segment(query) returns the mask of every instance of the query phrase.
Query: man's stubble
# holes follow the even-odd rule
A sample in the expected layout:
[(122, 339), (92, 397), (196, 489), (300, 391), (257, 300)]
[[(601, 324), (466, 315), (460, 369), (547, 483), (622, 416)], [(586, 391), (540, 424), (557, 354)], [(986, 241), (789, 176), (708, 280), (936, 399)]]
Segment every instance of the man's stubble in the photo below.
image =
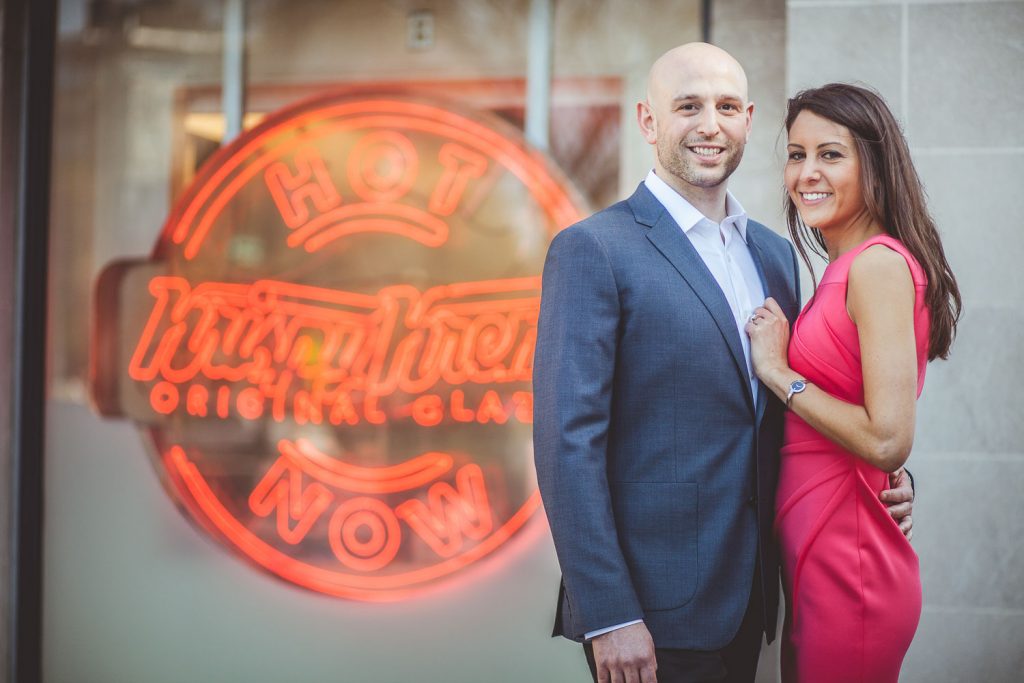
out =
[[(672, 175), (689, 185), (701, 188), (713, 188), (725, 182), (737, 168), (742, 158), (745, 145), (734, 141), (721, 142), (709, 140), (683, 141), (677, 145), (657, 143), (656, 150), (660, 164)], [(725, 163), (716, 168), (706, 169), (689, 159), (686, 145), (698, 145), (702, 142), (712, 142), (725, 145), (722, 154), (726, 156)]]

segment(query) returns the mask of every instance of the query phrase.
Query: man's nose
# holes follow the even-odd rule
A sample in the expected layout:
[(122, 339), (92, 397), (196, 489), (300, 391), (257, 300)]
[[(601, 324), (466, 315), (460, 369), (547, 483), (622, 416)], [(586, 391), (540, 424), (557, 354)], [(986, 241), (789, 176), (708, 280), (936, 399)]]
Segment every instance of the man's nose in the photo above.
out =
[(699, 116), (697, 131), (700, 135), (707, 137), (712, 137), (718, 134), (719, 130), (719, 125), (717, 113), (714, 107), (704, 107)]

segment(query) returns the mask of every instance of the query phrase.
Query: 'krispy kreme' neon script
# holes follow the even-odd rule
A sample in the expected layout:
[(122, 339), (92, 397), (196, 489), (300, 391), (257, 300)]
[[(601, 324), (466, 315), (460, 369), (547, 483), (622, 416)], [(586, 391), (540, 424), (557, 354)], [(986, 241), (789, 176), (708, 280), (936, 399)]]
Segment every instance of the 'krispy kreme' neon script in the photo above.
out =
[[(137, 382), (153, 383), (149, 402), (156, 413), (167, 415), (181, 409), (196, 417), (263, 419), (266, 415), (279, 422), (289, 417), (300, 423), (356, 424), (363, 419), (381, 425), (390, 416), (379, 408), (380, 400), (400, 392), (418, 398), (392, 411), (391, 418), (409, 417), (425, 427), (441, 423), (446, 413), (440, 395), (429, 392), (467, 384), (505, 384), (530, 381), (539, 299), (539, 277), (439, 286), (422, 293), (409, 286), (393, 286), (380, 291), (376, 297), (272, 281), (258, 281), (250, 285), (203, 283), (193, 289), (183, 277), (154, 277), (148, 284), (155, 303), (128, 366), (128, 375)], [(532, 421), (532, 395), (526, 391), (511, 392), (512, 410), (507, 410), (495, 391), (487, 391), (474, 411), (468, 407), (464, 391), (448, 391), (448, 416), (455, 421), (506, 422), (511, 415), (524, 422)]]
[(92, 381), (95, 402), (102, 414), (127, 416), (141, 424), (157, 465), (179, 504), (201, 528), (266, 572), (313, 591), (360, 600), (395, 600), (411, 597), (493, 554), (525, 527), (539, 505), (531, 458), (532, 372), (543, 258), (551, 235), (583, 214), (581, 204), (557, 171), (498, 119), (413, 97), (348, 98), (330, 94), (282, 110), (214, 156), (172, 211), (150, 260), (111, 263), (98, 281)]

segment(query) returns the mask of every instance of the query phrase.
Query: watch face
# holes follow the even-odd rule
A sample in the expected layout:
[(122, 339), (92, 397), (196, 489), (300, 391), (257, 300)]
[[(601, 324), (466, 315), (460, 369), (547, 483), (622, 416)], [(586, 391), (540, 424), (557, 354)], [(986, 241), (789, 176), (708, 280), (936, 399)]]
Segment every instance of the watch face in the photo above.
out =
[(794, 393), (798, 393), (804, 391), (806, 387), (805, 381), (801, 380), (796, 380), (791, 383), (790, 389)]

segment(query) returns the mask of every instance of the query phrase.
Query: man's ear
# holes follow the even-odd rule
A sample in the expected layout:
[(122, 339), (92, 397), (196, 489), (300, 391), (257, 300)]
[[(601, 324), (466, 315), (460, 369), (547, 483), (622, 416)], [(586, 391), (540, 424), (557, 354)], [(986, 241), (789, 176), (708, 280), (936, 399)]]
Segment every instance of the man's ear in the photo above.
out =
[(754, 110), (754, 102), (749, 102), (746, 108), (746, 115), (747, 119), (746, 124), (746, 142), (749, 142), (749, 138), (752, 130), (752, 121)]
[(649, 104), (645, 101), (641, 101), (637, 103), (637, 118), (640, 129), (646, 141), (650, 144), (656, 144), (657, 137), (656, 124), (653, 112)]

